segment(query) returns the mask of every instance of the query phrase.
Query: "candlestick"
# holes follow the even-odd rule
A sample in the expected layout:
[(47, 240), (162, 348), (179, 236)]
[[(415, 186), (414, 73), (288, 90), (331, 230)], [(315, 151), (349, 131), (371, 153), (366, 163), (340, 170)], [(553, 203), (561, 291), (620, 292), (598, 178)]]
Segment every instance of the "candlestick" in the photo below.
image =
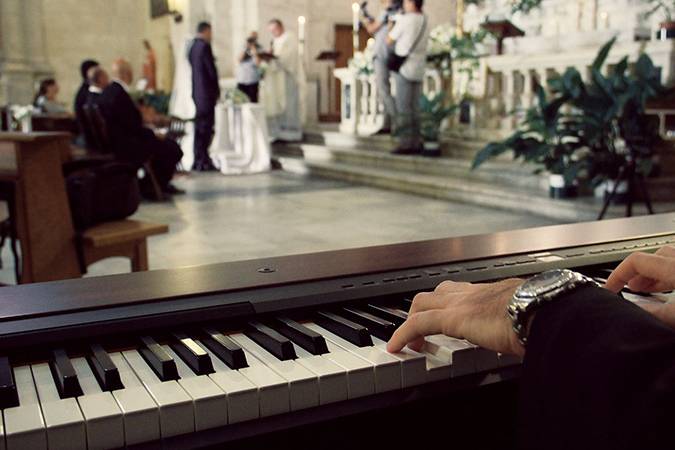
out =
[(298, 39), (302, 42), (306, 41), (305, 40), (305, 32), (306, 18), (303, 16), (299, 16), (298, 19)]
[(456, 33), (458, 38), (463, 37), (464, 31), (464, 0), (457, 0), (456, 17)]
[(354, 55), (358, 51), (359, 47), (359, 40), (360, 18), (360, 9), (361, 9), (359, 4), (355, 2), (352, 4), (353, 18), (353, 43)]

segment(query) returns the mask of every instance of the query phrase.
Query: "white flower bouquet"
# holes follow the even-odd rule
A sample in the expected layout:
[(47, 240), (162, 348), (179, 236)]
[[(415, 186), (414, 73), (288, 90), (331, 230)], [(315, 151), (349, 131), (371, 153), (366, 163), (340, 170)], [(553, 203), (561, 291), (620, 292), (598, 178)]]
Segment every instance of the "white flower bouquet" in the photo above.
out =
[(358, 76), (366, 75), (370, 75), (374, 73), (374, 53), (370, 47), (362, 52), (356, 52), (353, 58), (349, 62), (349, 69)]

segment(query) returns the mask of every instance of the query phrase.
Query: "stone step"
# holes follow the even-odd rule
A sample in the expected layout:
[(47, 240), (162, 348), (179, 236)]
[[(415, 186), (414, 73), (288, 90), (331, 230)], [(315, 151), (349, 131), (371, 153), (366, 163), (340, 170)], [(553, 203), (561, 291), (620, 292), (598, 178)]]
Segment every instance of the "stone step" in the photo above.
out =
[[(396, 138), (389, 135), (361, 136), (356, 136), (343, 134), (335, 131), (310, 130), (305, 132), (304, 139), (304, 143), (316, 145), (324, 145), (331, 148), (340, 149), (360, 149), (372, 151), (386, 152), (390, 152), (396, 148), (397, 144)], [(447, 134), (442, 137), (441, 146), (441, 152), (444, 157), (463, 159), (472, 161), (476, 153), (482, 149), (489, 141), (472, 137), (453, 134)], [(508, 161), (510, 158), (509, 154), (497, 158), (497, 160)]]
[(511, 162), (492, 161), (485, 164), (476, 170), (471, 171), (471, 161), (459, 158), (428, 158), (420, 156), (397, 156), (382, 152), (353, 149), (336, 149), (307, 144), (300, 145), (305, 159), (333, 160), (338, 163), (357, 166), (396, 171), (409, 172), (424, 175), (431, 175), (459, 179), (464, 179), (509, 186), (515, 186), (528, 189), (548, 191), (548, 184), (546, 176), (533, 174), (534, 167)]
[[(573, 200), (553, 200), (539, 190), (535, 191), (513, 187), (507, 188), (488, 183), (430, 175), (357, 166), (333, 161), (328, 158), (324, 160), (316, 159), (302, 161), (296, 158), (287, 158), (281, 157), (280, 161), (285, 170), (303, 173), (360, 184), (445, 200), (541, 216), (564, 222), (586, 221), (595, 220), (602, 206), (601, 201), (591, 197), (584, 197)], [(606, 217), (621, 217), (624, 210), (622, 206), (613, 206)], [(638, 204), (635, 208), (636, 213), (642, 211), (643, 207)]]

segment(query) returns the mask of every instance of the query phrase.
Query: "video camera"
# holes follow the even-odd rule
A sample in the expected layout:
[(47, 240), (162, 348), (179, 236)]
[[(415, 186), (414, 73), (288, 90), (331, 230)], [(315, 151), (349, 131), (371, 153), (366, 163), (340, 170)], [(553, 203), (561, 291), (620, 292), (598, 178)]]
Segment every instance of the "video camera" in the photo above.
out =
[[(390, 6), (387, 9), (388, 16), (392, 16), (400, 12), (403, 6), (403, 0), (394, 0)], [(375, 20), (372, 15), (368, 13), (367, 9), (368, 5), (368, 0), (361, 2), (361, 10), (365, 18), (371, 21)]]

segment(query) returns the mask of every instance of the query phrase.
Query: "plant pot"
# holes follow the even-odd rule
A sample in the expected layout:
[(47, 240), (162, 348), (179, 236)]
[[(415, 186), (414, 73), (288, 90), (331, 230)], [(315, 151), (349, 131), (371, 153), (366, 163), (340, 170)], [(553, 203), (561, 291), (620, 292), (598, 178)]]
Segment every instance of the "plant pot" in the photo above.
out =
[(574, 183), (570, 184), (566, 183), (564, 176), (559, 174), (549, 174), (549, 193), (550, 197), (555, 199), (574, 198), (578, 196), (578, 184)]
[[(605, 201), (614, 189), (616, 185), (616, 180), (606, 180), (597, 186), (594, 191), (594, 196), (599, 199)], [(628, 195), (628, 183), (625, 181), (621, 181), (614, 196), (612, 200), (612, 204), (623, 204), (626, 202)]]
[(441, 156), (440, 143), (439, 141), (425, 141), (423, 145), (423, 156), (433, 157), (437, 157)]
[(659, 28), (656, 33), (656, 39), (664, 41), (668, 39), (675, 39), (675, 22), (670, 21), (668, 22), (663, 22), (659, 24)]
[(21, 127), (21, 131), (25, 133), (29, 133), (33, 131), (32, 128), (32, 117), (29, 113), (29, 115), (23, 117), (20, 121)]

